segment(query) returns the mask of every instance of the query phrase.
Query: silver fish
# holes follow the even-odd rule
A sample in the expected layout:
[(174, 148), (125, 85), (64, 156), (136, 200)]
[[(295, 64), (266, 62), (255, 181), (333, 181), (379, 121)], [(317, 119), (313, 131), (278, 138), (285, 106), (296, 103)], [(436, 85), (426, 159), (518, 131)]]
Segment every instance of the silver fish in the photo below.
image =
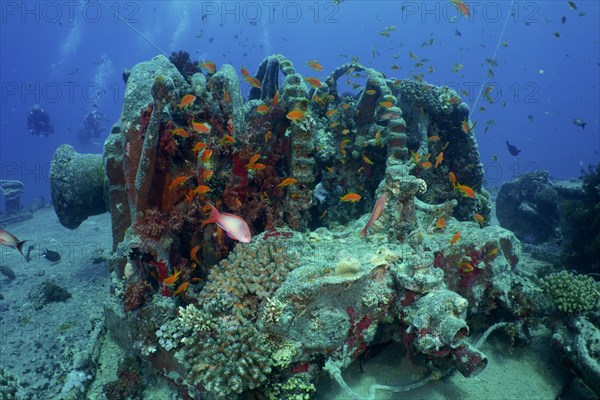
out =
[(577, 125), (575, 126), (579, 126), (583, 129), (585, 128), (586, 122), (585, 122), (579, 118), (575, 118), (573, 121), (573, 124)]
[(25, 257), (22, 251), (23, 246), (26, 241), (26, 240), (21, 241), (13, 235), (5, 230), (1, 229), (0, 230), (0, 244), (13, 248), (15, 248)]

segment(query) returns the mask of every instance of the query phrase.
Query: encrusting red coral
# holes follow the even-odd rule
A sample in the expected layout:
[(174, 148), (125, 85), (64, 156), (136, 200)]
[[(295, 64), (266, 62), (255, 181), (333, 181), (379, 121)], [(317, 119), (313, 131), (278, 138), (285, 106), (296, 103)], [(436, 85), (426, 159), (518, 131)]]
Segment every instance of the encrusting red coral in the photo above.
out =
[(130, 312), (136, 310), (149, 300), (153, 291), (152, 287), (146, 280), (141, 280), (127, 286), (125, 293), (123, 304), (124, 310), (126, 312)]
[(351, 358), (357, 358), (367, 347), (364, 335), (364, 331), (369, 328), (373, 319), (366, 315), (363, 316), (358, 322), (356, 321), (358, 316), (353, 307), (350, 306), (346, 308), (346, 312), (350, 320), (350, 326), (346, 343), (351, 350), (356, 347), (351, 356)]

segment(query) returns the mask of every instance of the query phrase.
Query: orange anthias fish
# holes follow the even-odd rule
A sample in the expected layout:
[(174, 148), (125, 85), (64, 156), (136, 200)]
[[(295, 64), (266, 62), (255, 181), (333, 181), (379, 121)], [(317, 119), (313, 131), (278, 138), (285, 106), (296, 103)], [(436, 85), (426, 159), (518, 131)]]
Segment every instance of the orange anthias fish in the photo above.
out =
[(267, 131), (265, 134), (264, 139), (266, 144), (271, 137), (272, 133), (271, 131)]
[(246, 166), (246, 169), (249, 170), (262, 170), (266, 168), (266, 165), (261, 163), (255, 163), (251, 164), (250, 166), (250, 164)]
[(179, 286), (175, 292), (173, 292), (173, 296), (176, 296), (184, 293), (187, 289), (189, 285), (189, 282), (187, 281), (185, 282), (184, 282)]
[(263, 104), (257, 106), (256, 111), (260, 114), (262, 115), (268, 113), (270, 110), (271, 109), (267, 106)]
[(394, 104), (392, 102), (388, 101), (383, 101), (379, 103), (380, 106), (386, 108), (390, 108), (394, 106)]
[(197, 142), (192, 149), (193, 154), (194, 153), (197, 153), (202, 150), (206, 147), (206, 143), (202, 142)]
[(190, 189), (189, 189), (187, 194), (185, 195), (186, 201), (186, 202), (191, 203), (193, 201), (195, 194), (194, 190)]
[(349, 142), (349, 139), (344, 139), (340, 144), (340, 152), (344, 155), (346, 155), (345, 145)]
[(330, 117), (338, 112), (338, 110), (336, 109), (331, 109), (326, 112), (326, 117)]
[(247, 164), (246, 167), (248, 167), (252, 165), (257, 161), (260, 159), (261, 155), (259, 154), (254, 154), (250, 159)]
[(452, 186), (453, 190), (457, 189), (456, 188), (456, 183), (457, 181), (456, 176), (453, 172), (449, 172), (449, 180)]
[(361, 196), (355, 193), (349, 193), (341, 197), (339, 197), (340, 201), (345, 202), (356, 202), (360, 201), (361, 197)]
[(459, 0), (451, 0), (452, 3), (457, 7), (461, 14), (462, 14), (467, 17), (471, 16), (470, 15), (470, 12), (468, 7), (463, 1)]
[(199, 245), (197, 245), (193, 247), (190, 252), (190, 259), (197, 263), (198, 263), (197, 254), (197, 253), (199, 249)]
[(229, 93), (225, 90), (223, 93), (225, 102), (229, 104), (231, 104), (231, 97)]
[(279, 101), (279, 90), (277, 90), (275, 94), (271, 103), (271, 107), (274, 107), (278, 105)]
[(461, 261), (459, 264), (459, 266), (462, 270), (464, 272), (470, 272), (474, 270), (474, 268), (472, 264), (470, 262), (466, 261)]
[(311, 77), (306, 77), (305, 80), (310, 86), (317, 88), (321, 87), (322, 85), (321, 81), (319, 79)]
[(436, 220), (436, 224), (435, 224), (437, 229), (444, 229), (446, 226), (446, 219), (445, 217), (441, 217)]
[(248, 76), (249, 77), (245, 77), (246, 82), (248, 82), (252, 87), (257, 88), (261, 88), (262, 86), (262, 85), (261, 81), (256, 78)]
[(214, 171), (210, 170), (204, 170), (201, 175), (203, 180), (207, 181), (211, 179), (214, 173)]
[(241, 68), (241, 73), (244, 78), (249, 77), (250, 75), (249, 71), (243, 66)]
[(251, 235), (250, 230), (246, 222), (241, 217), (227, 213), (221, 213), (210, 203), (211, 213), (208, 219), (202, 222), (202, 227), (211, 223), (216, 223), (218, 227), (224, 230), (230, 238), (245, 243), (249, 243), (251, 240)]
[(216, 65), (215, 63), (210, 61), (207, 61), (200, 64), (200, 66), (208, 72), (212, 74), (214, 74), (216, 71)]
[(228, 135), (226, 135), (220, 140), (221, 145), (229, 144), (233, 144), (235, 141), (235, 140), (232, 136)]
[(211, 191), (211, 188), (207, 186), (203, 185), (199, 185), (194, 189), (194, 193), (200, 195), (205, 194)]
[(429, 143), (430, 142), (432, 142), (440, 140), (440, 137), (437, 135), (433, 135), (428, 138)]
[(17, 249), (25, 258), (29, 261), (22, 251), (23, 246), (26, 240), (20, 240), (16, 237), (7, 231), (0, 229), (0, 244), (9, 247)]
[(436, 169), (440, 165), (443, 159), (444, 153), (442, 152), (440, 152), (436, 158), (435, 165)]
[[(369, 220), (366, 225), (362, 230), (360, 234), (361, 238), (362, 236), (366, 237), (369, 229), (376, 220), (380, 217), (385, 205), (387, 198), (387, 196), (384, 192), (377, 201), (375, 205)], [(360, 200), (360, 195), (359, 198)]]
[(291, 110), (286, 116), (286, 118), (291, 119), (289, 120), (296, 121), (301, 120), (305, 118), (305, 112), (301, 110)]
[(323, 66), (318, 62), (314, 60), (312, 60), (306, 63), (309, 67), (315, 71), (321, 71), (323, 70)]
[(456, 184), (455, 188), (459, 190), (463, 195), (463, 196), (471, 198), (475, 198), (475, 191), (470, 187), (466, 185)]
[(291, 185), (295, 184), (297, 181), (297, 179), (296, 178), (288, 177), (290, 178), (286, 178), (280, 182), (277, 186), (277, 187), (282, 188)]
[(184, 138), (190, 137), (189, 136), (188, 132), (181, 128), (177, 128), (172, 131), (172, 135), (175, 136), (180, 136)]
[(432, 163), (428, 161), (424, 161), (419, 164), (420, 167), (426, 169), (430, 169), (433, 165)]
[(481, 214), (477, 213), (473, 216), (475, 220), (480, 226), (483, 226), (484, 222), (484, 218)]
[(179, 176), (172, 181), (168, 187), (168, 190), (171, 191), (176, 187), (182, 186), (188, 178), (187, 176)]
[(183, 107), (187, 107), (195, 101), (196, 97), (196, 96), (189, 94), (187, 95), (185, 95), (176, 106), (180, 108), (181, 110)]
[(495, 247), (487, 252), (487, 257), (492, 257), (496, 256), (496, 255), (499, 251), (499, 247)]
[(201, 161), (205, 163), (210, 160), (211, 156), (212, 156), (213, 152), (212, 150), (204, 150), (200, 158)]
[(206, 133), (210, 132), (211, 128), (212, 127), (208, 124), (204, 122), (192, 122), (192, 126), (194, 130), (195, 131), (201, 133)]
[(456, 242), (460, 240), (461, 232), (459, 229), (453, 236), (451, 240), (451, 247), (453, 251), (454, 249), (454, 247), (453, 247)]
[(463, 131), (465, 134), (469, 134), (471, 129), (470, 123), (466, 120), (468, 119), (464, 119), (461, 124), (461, 127)]
[(172, 275), (164, 279), (163, 282), (165, 285), (170, 286), (174, 285), (174, 284), (178, 279), (182, 271), (180, 270), (178, 271), (177, 271)]

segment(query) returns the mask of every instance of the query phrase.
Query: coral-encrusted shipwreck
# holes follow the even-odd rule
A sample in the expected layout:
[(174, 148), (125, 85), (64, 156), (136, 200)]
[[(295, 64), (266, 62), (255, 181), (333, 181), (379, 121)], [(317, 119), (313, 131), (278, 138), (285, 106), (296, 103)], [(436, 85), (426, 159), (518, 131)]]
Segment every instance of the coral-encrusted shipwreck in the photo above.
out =
[[(412, 359), (428, 364), (434, 378), (456, 370), (469, 377), (483, 370), (488, 359), (468, 341), (469, 325), (480, 331), (490, 326), (495, 312), (506, 320), (519, 321), (511, 271), (519, 260), (519, 243), (510, 231), (488, 225), (490, 208), (474, 133), (465, 133), (460, 125), (468, 119), (468, 108), (450, 88), (388, 78), (375, 70), (353, 63), (340, 66), (317, 87), (310, 87), (284, 56), (274, 55), (264, 60), (255, 76), (263, 85), (251, 89), (247, 102), (243, 98), (237, 73), (227, 64), (213, 74), (184, 76), (163, 55), (138, 65), (129, 72), (123, 112), (105, 144), (103, 157), (79, 156), (68, 146), (59, 147), (52, 164), (53, 199), (62, 224), (74, 229), (89, 215), (107, 211), (111, 212), (114, 247), (113, 263), (119, 303), (107, 308), (108, 324), (126, 346), (148, 360), (156, 370), (188, 396), (221, 398), (252, 393), (275, 398), (312, 393), (320, 371), (326, 370), (346, 389), (340, 372), (374, 344), (394, 342)], [(251, 244), (233, 242), (213, 225), (202, 226), (208, 202), (247, 221), (254, 235)], [(385, 193), (388, 199), (380, 219), (371, 227), (368, 238), (358, 237), (376, 200)], [(341, 95), (337, 89), (339, 79), (366, 77), (366, 83), (355, 96)], [(475, 198), (465, 197), (450, 184), (449, 173), (476, 191)], [(362, 194), (358, 203), (339, 202), (339, 197), (350, 192)], [(195, 132), (191, 124), (203, 121), (211, 126), (208, 133)], [(305, 118), (293, 122), (285, 116), (292, 110), (305, 111)], [(188, 93), (197, 97), (190, 106), (176, 106)], [(251, 157), (257, 153), (264, 168), (249, 168)], [(208, 194), (189, 193), (200, 184), (210, 187)], [(277, 187), (287, 176), (298, 179), (292, 186)], [(169, 286), (164, 280), (178, 271), (179, 278)], [(476, 213), (485, 218), (482, 226), (472, 219)], [(257, 112), (259, 104), (270, 107), (267, 113)], [(457, 231), (461, 231), (461, 241), (450, 242)], [(188, 135), (173, 135), (177, 128), (185, 129)], [(178, 186), (171, 183), (182, 175), (186, 179)], [(206, 149), (193, 151), (200, 141)], [(433, 165), (441, 151), (444, 160)], [(445, 228), (435, 224), (445, 217)]]

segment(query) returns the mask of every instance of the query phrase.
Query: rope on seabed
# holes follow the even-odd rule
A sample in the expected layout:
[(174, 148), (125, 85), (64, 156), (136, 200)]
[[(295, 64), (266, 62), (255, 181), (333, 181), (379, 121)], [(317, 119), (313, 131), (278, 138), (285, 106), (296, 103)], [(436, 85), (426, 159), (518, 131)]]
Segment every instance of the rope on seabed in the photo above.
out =
[(381, 390), (396, 393), (406, 392), (420, 388), (431, 382), (440, 380), (444, 375), (441, 370), (434, 370), (426, 377), (418, 381), (408, 385), (402, 386), (391, 386), (378, 384), (374, 384), (370, 386), (368, 398), (354, 392), (347, 384), (343, 378), (338, 363), (334, 361), (330, 358), (325, 364), (324, 368), (337, 383), (344, 392), (347, 395), (353, 400), (377, 400), (376, 391)]
[(137, 34), (145, 41), (151, 46), (153, 47), (166, 57), (168, 57), (168, 55), (153, 42), (141, 32), (133, 26), (123, 18), (117, 12), (106, 5), (102, 0), (98, 0), (98, 4), (99, 3), (109, 11), (122, 22)]
[[(377, 384), (370, 385), (369, 396), (365, 397), (352, 391), (343, 378), (339, 363), (329, 358), (326, 362), (324, 368), (337, 383), (344, 392), (353, 400), (377, 400), (376, 391), (381, 390), (396, 393), (406, 392), (420, 388), (431, 382), (440, 380), (445, 375), (441, 370), (432, 370), (428, 376), (418, 381), (408, 385), (402, 386), (392, 386)], [(474, 346), (477, 350), (483, 345), (491, 333), (500, 328), (509, 326), (510, 322), (498, 322), (488, 328)]]
[[(511, 1), (502, 31), (497, 43), (495, 50), (491, 59), (495, 60), (497, 53), (505, 32), (514, 2), (514, 0)], [(485, 79), (485, 73), (484, 78), (478, 94), (476, 99), (470, 112), (469, 119), (470, 119), (473, 113), (484, 90), (485, 82), (486, 84), (487, 79)]]
[(488, 328), (474, 346), (479, 349), (485, 342), (491, 333), (493, 333), (496, 329), (506, 327), (512, 325), (508, 322), (498, 322)]

